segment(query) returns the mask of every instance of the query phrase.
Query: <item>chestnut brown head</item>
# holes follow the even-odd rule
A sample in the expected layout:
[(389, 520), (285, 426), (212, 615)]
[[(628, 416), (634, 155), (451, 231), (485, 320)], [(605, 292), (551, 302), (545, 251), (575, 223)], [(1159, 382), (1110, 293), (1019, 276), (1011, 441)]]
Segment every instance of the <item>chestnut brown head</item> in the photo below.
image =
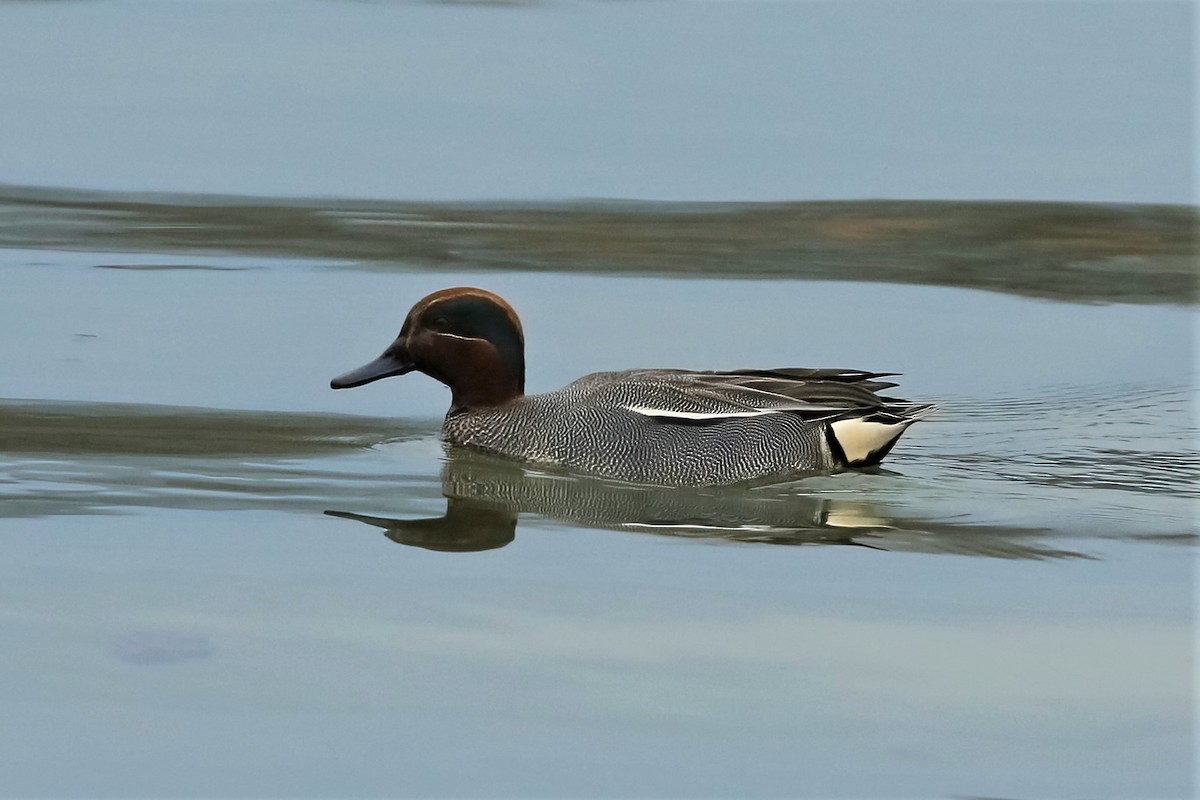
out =
[(452, 388), (452, 409), (500, 405), (524, 394), (524, 333), (515, 311), (499, 296), (482, 289), (459, 287), (437, 291), (420, 300), (409, 313), (396, 340), (376, 360), (331, 380), (331, 388), (338, 389), (356, 387), (384, 378), (417, 370), (432, 377)]

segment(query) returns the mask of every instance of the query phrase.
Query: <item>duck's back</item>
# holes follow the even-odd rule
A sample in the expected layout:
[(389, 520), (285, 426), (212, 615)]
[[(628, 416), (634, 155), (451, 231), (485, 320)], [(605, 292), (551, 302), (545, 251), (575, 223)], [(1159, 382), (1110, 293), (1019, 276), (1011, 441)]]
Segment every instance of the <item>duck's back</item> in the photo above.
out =
[(781, 370), (716, 373), (669, 370), (638, 370), (587, 375), (559, 391), (521, 397), (500, 407), (450, 412), (443, 428), (448, 441), (528, 461), (621, 480), (672, 485), (704, 485), (726, 483), (799, 472), (828, 470), (847, 465), (828, 426), (837, 421), (873, 414), (899, 420), (913, 408), (874, 394), (877, 389), (892, 385), (876, 380), (879, 374), (841, 370)]

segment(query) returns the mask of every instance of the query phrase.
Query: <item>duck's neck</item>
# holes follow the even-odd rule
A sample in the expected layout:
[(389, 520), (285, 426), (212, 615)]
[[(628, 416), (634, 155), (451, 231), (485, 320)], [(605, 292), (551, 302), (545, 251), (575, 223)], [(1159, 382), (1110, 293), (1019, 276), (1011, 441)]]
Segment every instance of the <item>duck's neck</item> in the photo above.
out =
[(493, 342), (467, 342), (450, 362), (452, 366), (444, 376), (437, 376), (452, 389), (452, 412), (473, 409), (496, 407), (510, 403), (523, 395), (525, 371), (523, 349), (517, 341), (515, 347), (509, 347)]
[(523, 376), (516, 375), (501, 379), (493, 376), (474, 376), (478, 379), (452, 385), (452, 405), (449, 413), (456, 413), (469, 410), (497, 407), (513, 402), (523, 395)]

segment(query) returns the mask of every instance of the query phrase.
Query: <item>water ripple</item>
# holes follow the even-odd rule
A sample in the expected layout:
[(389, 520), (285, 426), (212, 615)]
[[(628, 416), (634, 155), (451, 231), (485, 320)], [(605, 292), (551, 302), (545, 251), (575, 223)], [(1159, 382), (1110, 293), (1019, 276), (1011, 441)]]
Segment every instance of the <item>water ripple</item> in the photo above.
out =
[(950, 399), (936, 420), (942, 425), (929, 425), (913, 456), (950, 471), (999, 480), (1058, 487), (1099, 489), (1200, 498), (1200, 456), (1194, 447), (1200, 432), (1193, 413), (1194, 394), (1189, 386), (1108, 385), (1060, 387), (1034, 395), (987, 399)]

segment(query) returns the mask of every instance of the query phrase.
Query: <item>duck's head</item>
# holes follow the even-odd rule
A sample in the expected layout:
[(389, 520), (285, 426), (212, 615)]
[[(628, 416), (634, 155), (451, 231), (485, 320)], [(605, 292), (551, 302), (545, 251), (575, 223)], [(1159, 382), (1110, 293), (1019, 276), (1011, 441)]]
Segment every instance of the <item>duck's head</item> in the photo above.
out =
[(438, 291), (420, 300), (409, 313), (395, 341), (375, 361), (332, 379), (332, 389), (353, 388), (387, 377), (420, 371), (449, 386), (453, 394), (452, 409), (493, 406), (506, 403), (524, 392), (524, 342), (521, 324), (514, 310), (499, 296), (482, 289), (460, 287)]

